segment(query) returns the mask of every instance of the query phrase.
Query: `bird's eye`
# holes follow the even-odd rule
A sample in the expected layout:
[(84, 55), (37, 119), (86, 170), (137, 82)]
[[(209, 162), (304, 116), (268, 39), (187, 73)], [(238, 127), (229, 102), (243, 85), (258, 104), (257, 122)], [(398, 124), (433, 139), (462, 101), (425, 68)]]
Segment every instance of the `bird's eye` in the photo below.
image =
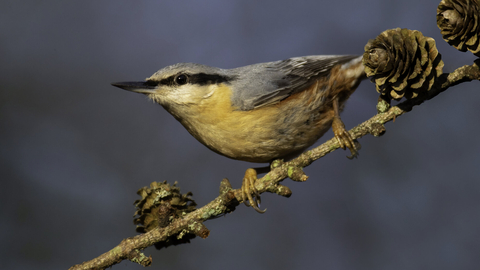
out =
[(179, 85), (183, 85), (187, 83), (188, 82), (188, 78), (185, 74), (181, 74), (179, 75), (175, 78), (175, 82)]

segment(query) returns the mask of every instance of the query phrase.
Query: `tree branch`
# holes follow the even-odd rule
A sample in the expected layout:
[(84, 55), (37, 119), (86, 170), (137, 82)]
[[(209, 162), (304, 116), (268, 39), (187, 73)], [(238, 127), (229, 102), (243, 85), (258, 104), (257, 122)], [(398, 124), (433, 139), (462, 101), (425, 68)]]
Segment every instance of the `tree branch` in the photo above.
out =
[[(164, 228), (158, 227), (146, 233), (125, 239), (116, 247), (94, 259), (71, 267), (70, 270), (87, 269), (105, 269), (126, 259), (148, 267), (152, 261), (151, 257), (147, 257), (140, 251), (159, 242), (167, 241), (169, 237), (175, 236), (179, 239), (188, 232), (204, 238), (208, 237), (209, 232), (202, 222), (233, 211), (238, 204), (242, 202), (241, 189), (233, 190), (226, 178), (221, 183), (220, 195), (210, 203), (196, 210), (174, 220)], [(480, 80), (480, 71), (479, 67), (480, 59), (477, 59), (473, 65), (460, 67), (451, 73), (442, 74), (432, 89), (422, 98), (408, 100), (389, 108), (348, 131), (354, 140), (369, 134), (380, 137), (385, 131), (384, 124), (397, 118), (423, 102), (436, 96), (450, 87), (460, 83), (475, 80)], [(302, 169), (318, 159), (339, 148), (337, 140), (333, 138), (314, 149), (307, 151), (291, 161), (285, 162), (278, 160), (272, 163), (272, 170), (263, 177), (257, 180), (255, 187), (259, 194), (266, 192), (276, 193), (282, 196), (288, 197), (292, 194), (289, 188), (280, 184), (281, 181), (288, 177), (296, 181), (305, 181), (308, 177), (303, 173)]]

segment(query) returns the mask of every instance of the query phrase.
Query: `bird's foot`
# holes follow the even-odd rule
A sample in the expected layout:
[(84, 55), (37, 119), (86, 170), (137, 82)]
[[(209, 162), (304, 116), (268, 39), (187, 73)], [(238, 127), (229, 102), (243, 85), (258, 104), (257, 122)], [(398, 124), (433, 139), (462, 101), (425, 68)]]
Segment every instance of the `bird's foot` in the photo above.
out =
[(340, 118), (340, 117), (335, 116), (333, 119), (332, 125), (332, 129), (337, 140), (341, 148), (345, 150), (347, 147), (350, 151), (352, 156), (347, 156), (347, 158), (352, 159), (357, 157), (358, 155), (358, 151), (360, 148), (360, 144), (358, 144), (358, 148), (355, 142), (352, 138), (349, 133), (345, 128), (345, 126), (343, 122)]
[[(266, 209), (262, 210), (259, 208), (261, 201), (260, 195), (258, 193), (255, 187), (255, 183), (257, 179), (257, 173), (255, 169), (250, 168), (246, 170), (241, 189), (242, 191), (242, 197), (243, 201), (246, 206), (252, 206), (257, 212), (261, 213), (265, 213)], [(252, 195), (253, 192), (253, 197)]]

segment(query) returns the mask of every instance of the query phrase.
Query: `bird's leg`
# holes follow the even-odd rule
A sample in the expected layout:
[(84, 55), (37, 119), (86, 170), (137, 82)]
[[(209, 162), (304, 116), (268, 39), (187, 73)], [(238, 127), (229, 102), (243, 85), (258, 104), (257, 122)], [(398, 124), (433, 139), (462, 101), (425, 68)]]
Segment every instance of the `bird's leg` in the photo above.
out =
[(333, 106), (334, 114), (332, 125), (332, 129), (337, 140), (339, 144), (342, 149), (348, 148), (351, 152), (351, 156), (347, 156), (347, 158), (351, 159), (358, 156), (358, 150), (356, 145), (349, 133), (345, 128), (344, 124), (340, 117), (339, 110), (338, 98), (334, 98), (333, 102)]
[[(241, 189), (242, 191), (242, 197), (243, 201), (246, 206), (252, 206), (257, 212), (261, 213), (265, 213), (266, 209), (262, 210), (259, 208), (261, 201), (260, 195), (258, 193), (255, 187), (255, 183), (257, 179), (257, 172), (254, 168), (250, 168), (246, 170)], [(252, 195), (253, 192), (253, 197)]]

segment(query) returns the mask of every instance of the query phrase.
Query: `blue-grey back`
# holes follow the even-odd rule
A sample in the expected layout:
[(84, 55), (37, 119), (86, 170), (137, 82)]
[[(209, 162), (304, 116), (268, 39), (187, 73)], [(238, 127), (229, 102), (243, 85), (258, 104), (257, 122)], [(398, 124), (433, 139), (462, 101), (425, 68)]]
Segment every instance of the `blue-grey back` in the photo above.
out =
[(331, 70), (335, 65), (344, 64), (360, 56), (352, 55), (319, 55), (317, 56), (311, 56), (297, 57), (279, 61), (255, 64), (228, 70), (224, 70), (226, 74), (235, 78), (232, 82), (234, 85), (234, 92), (232, 96), (232, 101), (233, 105), (242, 110), (248, 110), (277, 103), (282, 100), (295, 93), (305, 90), (314, 83), (318, 79), (329, 75)]

